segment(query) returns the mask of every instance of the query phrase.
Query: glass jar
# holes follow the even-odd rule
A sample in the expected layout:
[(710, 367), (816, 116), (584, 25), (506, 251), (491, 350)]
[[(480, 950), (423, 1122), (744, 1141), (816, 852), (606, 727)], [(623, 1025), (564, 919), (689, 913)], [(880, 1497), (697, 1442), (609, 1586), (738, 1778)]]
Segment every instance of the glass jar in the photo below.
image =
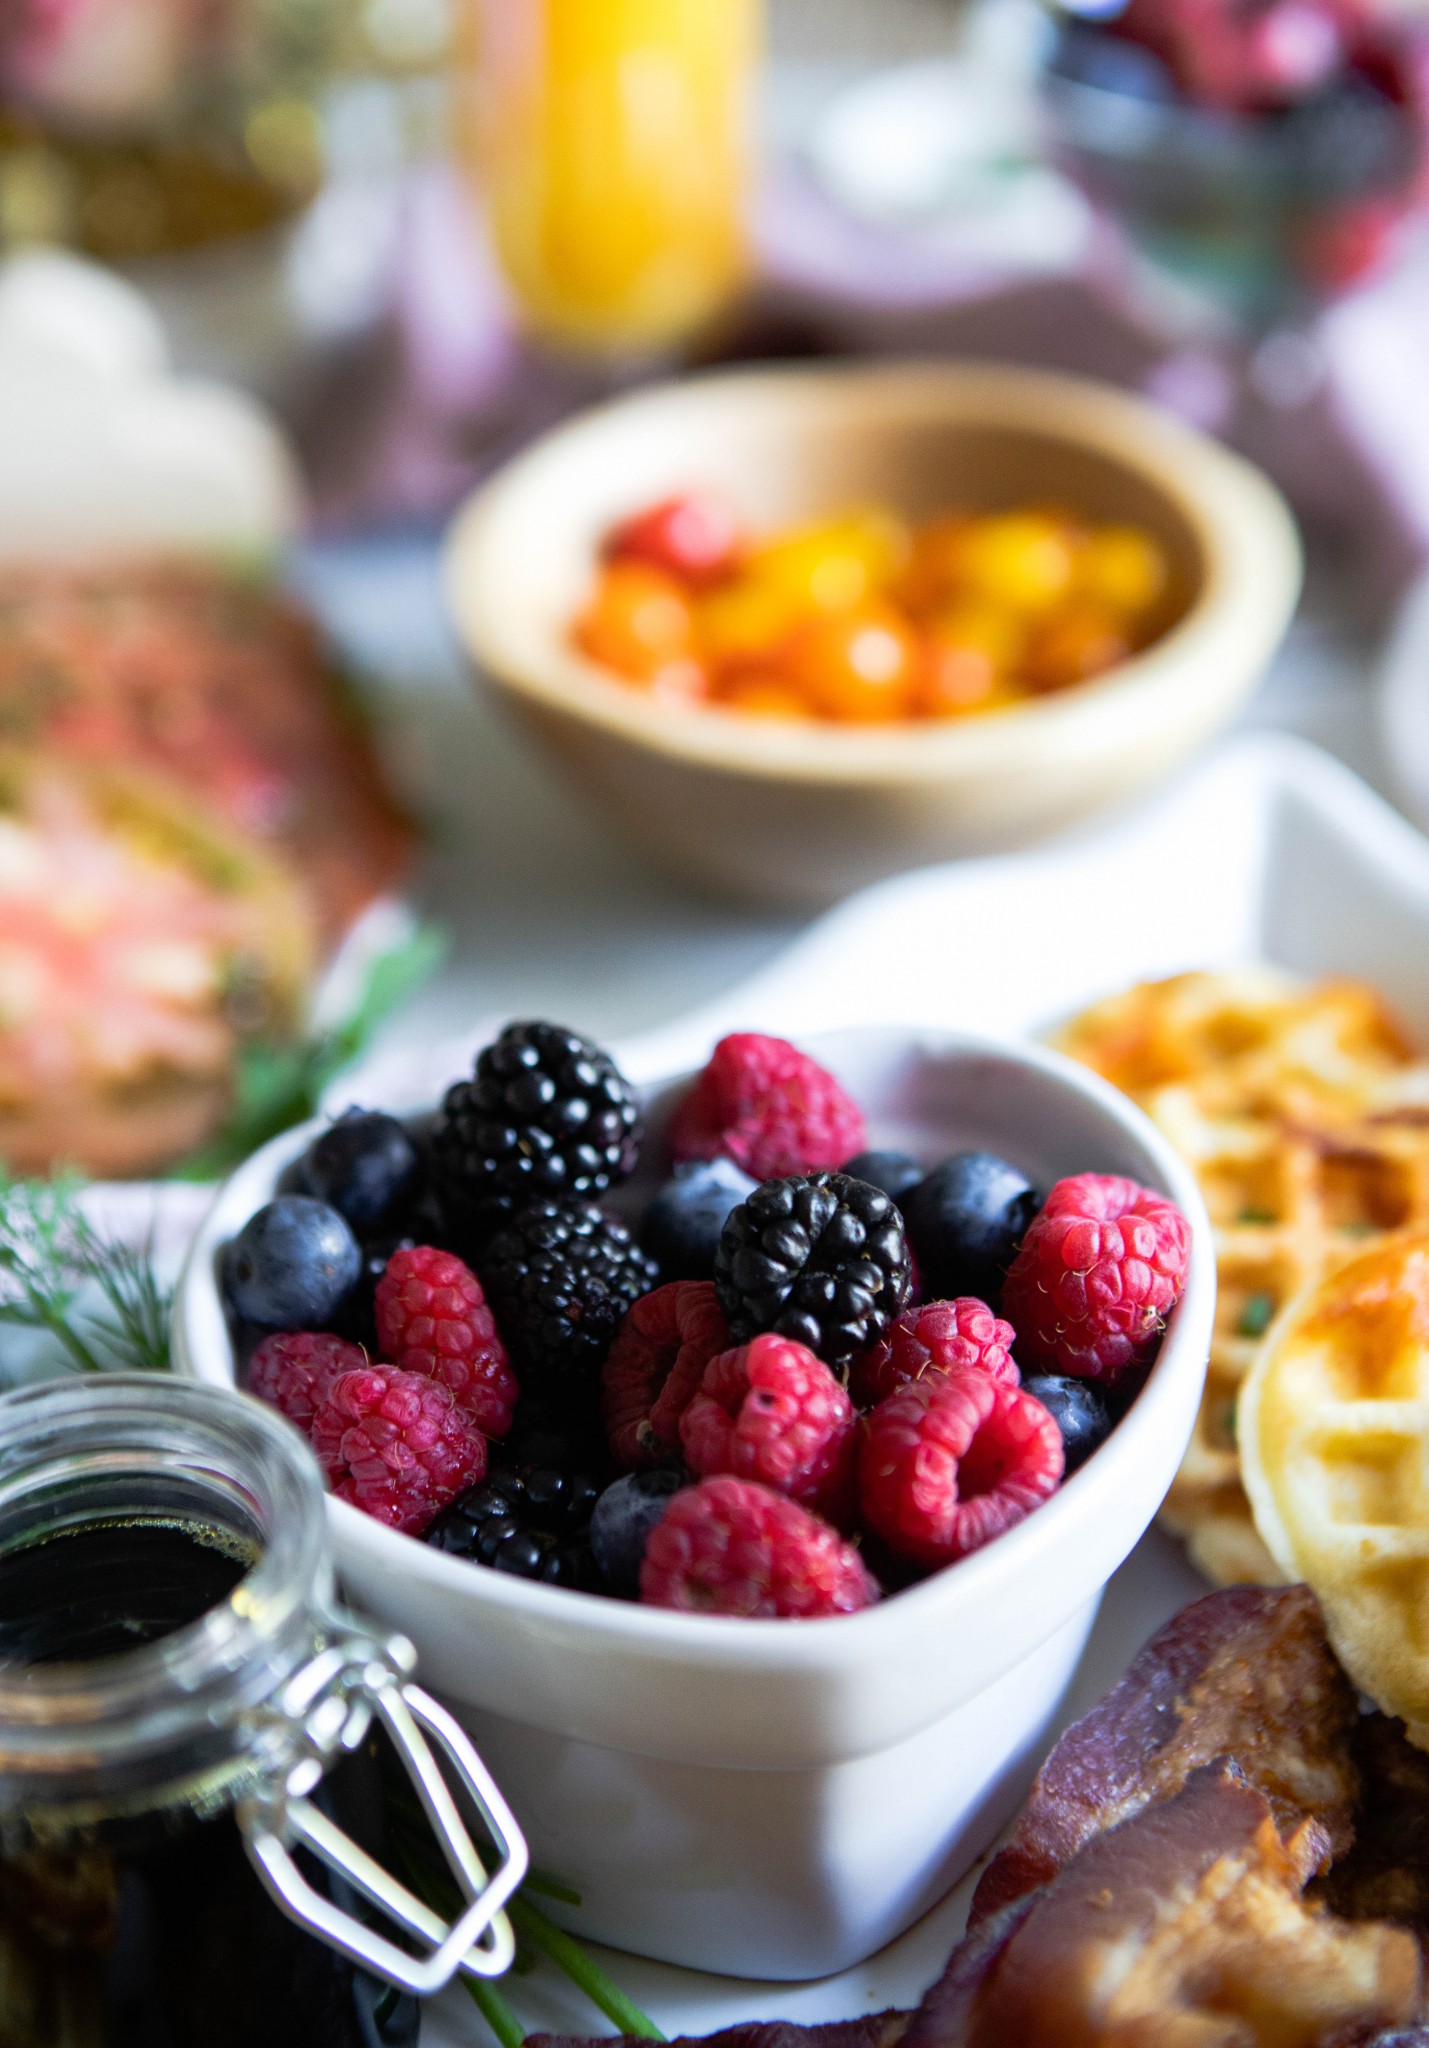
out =
[[(242, 1395), (146, 1374), (49, 1383), (0, 1399), (0, 2042), (26, 2048), (395, 2048), (417, 2034), (416, 2000), (461, 1970), (492, 1977), (510, 1965), (514, 1942), (502, 1908), (527, 1867), (521, 1834), (459, 1726), (409, 1680), (414, 1654), (401, 1637), (382, 1642), (336, 1606), (320, 1476), (300, 1438), (283, 1419)], [(383, 1865), (382, 1795), (370, 1754), (375, 1731), (384, 1731), (436, 1836), (430, 1860), (461, 1907), (451, 1925)], [(451, 1778), (479, 1814), (498, 1855), (489, 1879), (453, 1797)]]
[[(496, 252), (533, 331), (558, 341), (612, 348), (657, 346), (681, 339), (715, 313), (742, 281), (746, 265), (744, 220), (762, 0), (468, 0), (472, 46), (467, 61), (475, 95), (471, 135), (474, 165)], [(457, 84), (458, 108), (472, 88)]]
[(312, 199), (321, 173), (321, 137), (317, 93), (341, 42), (346, 0), (0, 0), (0, 247), (58, 241), (113, 264), (171, 255), (280, 227)]

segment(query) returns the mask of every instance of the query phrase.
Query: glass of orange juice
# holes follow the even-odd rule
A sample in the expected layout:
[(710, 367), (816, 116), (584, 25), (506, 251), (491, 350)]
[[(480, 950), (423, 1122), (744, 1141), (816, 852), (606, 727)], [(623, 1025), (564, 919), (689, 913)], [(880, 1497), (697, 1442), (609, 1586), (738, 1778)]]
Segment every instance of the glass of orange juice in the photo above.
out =
[(737, 289), (745, 268), (744, 217), (762, 0), (469, 0), (473, 44), (462, 61), (475, 87), (469, 138), (496, 252), (533, 331), (546, 339), (604, 350), (659, 348), (696, 331)]

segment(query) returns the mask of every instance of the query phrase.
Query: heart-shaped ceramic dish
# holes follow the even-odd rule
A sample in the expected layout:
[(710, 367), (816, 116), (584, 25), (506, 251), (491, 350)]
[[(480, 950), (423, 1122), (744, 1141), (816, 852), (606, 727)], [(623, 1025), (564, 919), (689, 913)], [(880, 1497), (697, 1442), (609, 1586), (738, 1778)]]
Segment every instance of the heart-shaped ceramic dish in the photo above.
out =
[[(945, 1033), (863, 1028), (803, 1040), (866, 1109), (872, 1143), (902, 1145), (930, 1162), (961, 1146), (987, 1146), (1015, 1160), (1040, 1185), (1081, 1169), (1127, 1174), (1175, 1199), (1192, 1224), (1191, 1275), (1145, 1388), (1107, 1444), (1038, 1511), (977, 1554), (856, 1616), (795, 1624), (690, 1616), (552, 1588), (467, 1564), (381, 1526), (340, 1501), (330, 1504), (339, 1568), (350, 1598), (417, 1643), (424, 1677), (471, 1730), (528, 1833), (535, 1862), (559, 1871), (583, 1896), (573, 1924), (590, 1937), (693, 1967), (760, 1977), (813, 1978), (850, 1966), (911, 1925), (969, 1866), (1014, 1810), (1087, 1636), (1106, 1580), (1147, 1528), (1179, 1462), (1197, 1406), (1214, 1309), (1215, 1267), (1209, 1225), (1192, 1177), (1137, 1108), (1097, 1078), (1048, 1050)], [(307, 1126), (272, 1142), (229, 1179), (198, 1236), (180, 1290), (175, 1332), (180, 1368), (205, 1381), (233, 1384), (235, 1357), (216, 1280), (217, 1254), (314, 1134)], [(646, 1160), (659, 1162), (665, 1116), (684, 1075), (649, 1090)]]

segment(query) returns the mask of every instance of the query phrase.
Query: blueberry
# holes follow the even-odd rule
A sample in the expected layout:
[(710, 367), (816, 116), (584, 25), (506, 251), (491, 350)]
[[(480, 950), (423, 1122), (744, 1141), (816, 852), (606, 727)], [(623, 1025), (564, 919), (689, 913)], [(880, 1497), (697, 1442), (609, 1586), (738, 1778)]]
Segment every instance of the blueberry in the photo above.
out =
[(727, 1159), (718, 1159), (688, 1162), (676, 1167), (673, 1178), (651, 1199), (642, 1216), (638, 1234), (641, 1247), (657, 1260), (663, 1281), (708, 1279), (713, 1277), (715, 1252), (726, 1217), (758, 1184)]
[(638, 1598), (640, 1567), (649, 1535), (662, 1516), (672, 1495), (691, 1483), (688, 1473), (673, 1466), (622, 1476), (605, 1489), (597, 1501), (591, 1518), (589, 1536), (595, 1562), (611, 1594), (631, 1599)]
[(333, 1207), (305, 1195), (281, 1195), (254, 1214), (234, 1240), (222, 1263), (223, 1281), (232, 1307), (242, 1319), (268, 1328), (319, 1330), (328, 1324), (338, 1306), (360, 1277), (362, 1252), (346, 1220)]
[(1106, 1402), (1098, 1388), (1084, 1379), (1054, 1375), (1028, 1377), (1022, 1384), (1024, 1391), (1036, 1398), (1051, 1414), (1063, 1436), (1066, 1473), (1074, 1472), (1108, 1436), (1113, 1426)]
[(377, 1111), (350, 1109), (314, 1141), (301, 1161), (301, 1191), (333, 1206), (359, 1233), (374, 1227), (413, 1195), (419, 1172), (419, 1154), (411, 1136), (398, 1119)]
[(921, 1164), (910, 1155), (898, 1150), (875, 1150), (861, 1152), (844, 1163), (838, 1170), (845, 1175), (872, 1185), (886, 1194), (897, 1203), (923, 1178), (924, 1170)]
[(909, 1238), (916, 1254), (926, 1294), (935, 1299), (972, 1294), (996, 1307), (1004, 1275), (1041, 1201), (1025, 1174), (1006, 1160), (986, 1152), (971, 1151), (952, 1155), (933, 1168), (901, 1201)]

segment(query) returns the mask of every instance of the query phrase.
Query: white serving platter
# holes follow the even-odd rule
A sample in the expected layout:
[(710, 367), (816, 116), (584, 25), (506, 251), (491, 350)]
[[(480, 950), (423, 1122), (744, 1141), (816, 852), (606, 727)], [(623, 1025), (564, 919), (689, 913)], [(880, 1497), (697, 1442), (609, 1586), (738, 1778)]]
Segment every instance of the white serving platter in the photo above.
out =
[[(1072, 846), (922, 870), (860, 894), (821, 920), (766, 970), (697, 1012), (614, 1049), (636, 1080), (701, 1060), (719, 1032), (743, 1027), (795, 1034), (841, 1025), (887, 1022), (1033, 1035), (1097, 996), (1149, 976), (1264, 959), (1308, 975), (1342, 972), (1370, 980), (1385, 993), (1410, 1033), (1429, 1046), (1429, 843), (1346, 769), (1302, 741), (1258, 735), (1233, 742), (1181, 784), (1118, 826)], [(844, 1975), (797, 1987), (714, 1977), (596, 1950), (607, 1970), (671, 2037), (763, 2017), (816, 2021), (914, 2003), (939, 1972), (961, 1928), (973, 1878), (892, 1946)], [(1154, 1628), (1206, 1587), (1173, 1543), (1153, 1531), (1112, 1581), (1062, 1717), (1064, 1724), (1102, 1696)], [(422, 1053), (394, 1052), (342, 1084), (343, 1099), (430, 1101), (490, 1034), (489, 1027)], [(562, 1981), (544, 1971), (512, 1987), (525, 2026), (583, 2034), (600, 2030), (599, 2017)], [(423, 2034), (425, 2048), (457, 2048), (488, 2037), (459, 1987), (433, 2004)]]

